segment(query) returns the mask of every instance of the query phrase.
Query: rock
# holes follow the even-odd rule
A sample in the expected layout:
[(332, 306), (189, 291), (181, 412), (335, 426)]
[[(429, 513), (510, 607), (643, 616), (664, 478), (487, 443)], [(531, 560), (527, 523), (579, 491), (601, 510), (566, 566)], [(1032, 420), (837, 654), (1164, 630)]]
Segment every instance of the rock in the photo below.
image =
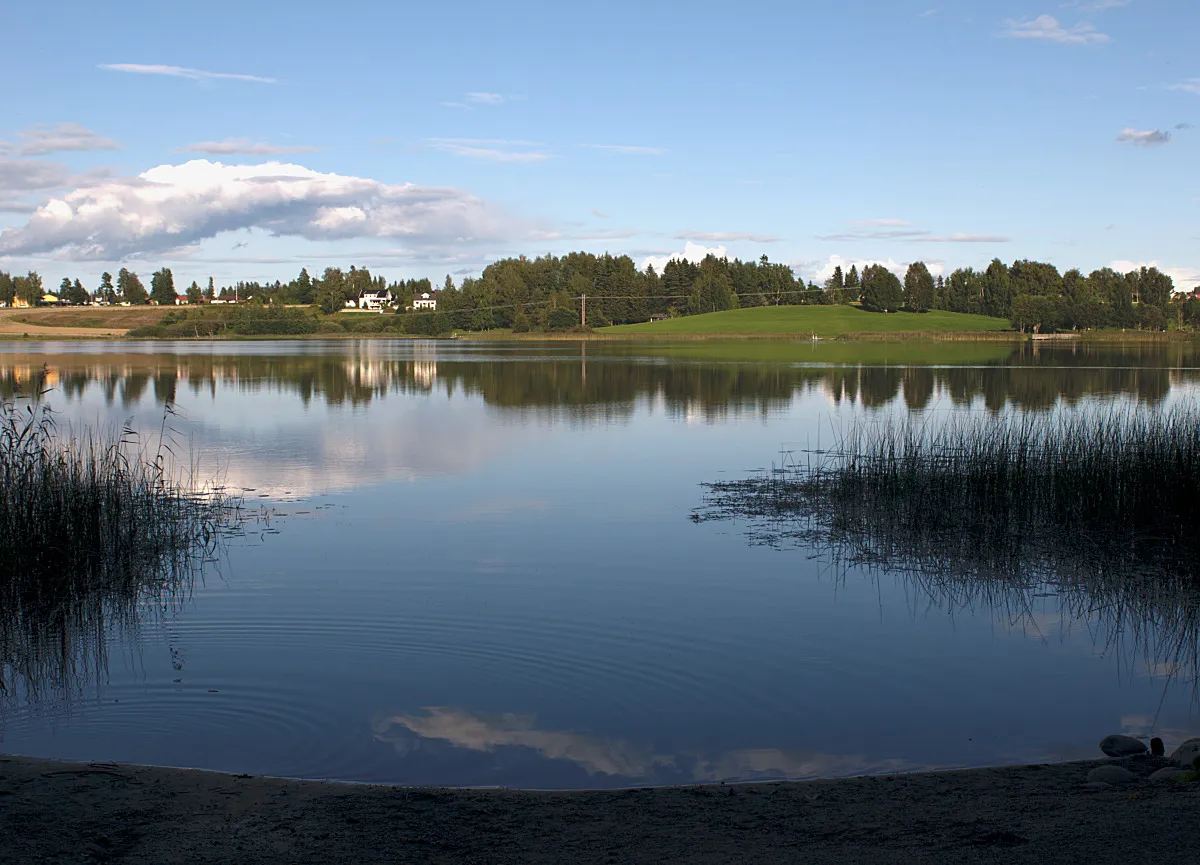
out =
[(1200, 738), (1193, 738), (1185, 741), (1173, 751), (1169, 759), (1176, 766), (1182, 768), (1191, 768), (1197, 757), (1200, 757)]
[(1116, 765), (1104, 765), (1091, 770), (1086, 778), (1089, 783), (1103, 783), (1115, 785), (1130, 783), (1137, 780), (1137, 776), (1128, 770)]
[(1112, 757), (1126, 757), (1141, 754), (1147, 752), (1147, 746), (1139, 740), (1129, 736), (1117, 734), (1105, 737), (1099, 744), (1100, 750), (1106, 755)]
[(1157, 782), (1166, 782), (1179, 780), (1190, 776), (1191, 773), (1183, 769), (1171, 767), (1164, 767), (1156, 771), (1149, 776), (1149, 780)]

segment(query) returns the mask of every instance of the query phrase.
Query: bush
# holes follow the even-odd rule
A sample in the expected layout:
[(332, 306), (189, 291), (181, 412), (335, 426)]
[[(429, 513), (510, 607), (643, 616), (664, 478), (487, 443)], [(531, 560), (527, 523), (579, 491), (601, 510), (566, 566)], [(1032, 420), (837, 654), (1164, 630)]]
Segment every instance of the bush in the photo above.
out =
[(285, 308), (273, 306), (240, 306), (235, 308), (229, 319), (229, 327), (232, 332), (241, 335), (291, 335), (310, 334), (317, 331), (317, 324), (313, 315), (307, 310)]

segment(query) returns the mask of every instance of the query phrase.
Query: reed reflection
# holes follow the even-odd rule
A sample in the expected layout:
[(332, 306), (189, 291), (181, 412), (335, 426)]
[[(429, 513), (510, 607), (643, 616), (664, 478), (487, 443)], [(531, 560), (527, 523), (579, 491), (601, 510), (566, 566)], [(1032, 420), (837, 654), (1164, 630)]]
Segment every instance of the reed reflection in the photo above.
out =
[(238, 532), (247, 517), (239, 499), (172, 466), (169, 442), (160, 439), (156, 448), (146, 448), (129, 427), (119, 434), (59, 428), (48, 406), (36, 411), (24, 402), (0, 404), (0, 612), (0, 718), (7, 707), (70, 699), (91, 685), (100, 685), (106, 668), (108, 643), (118, 637), (130, 642), (145, 622), (158, 620), (183, 604), (206, 563), (220, 554), (226, 536)]
[(933, 604), (948, 610), (986, 608), (1005, 611), (1015, 623), (1036, 626), (1042, 599), (1053, 596), (1061, 619), (1087, 622), (1105, 651), (1134, 653), (1126, 658), (1145, 673), (1190, 682), (1195, 697), (1200, 656), (1200, 539), (1194, 530), (1200, 519), (1200, 415), (1190, 403), (1169, 410), (1089, 408), (1062, 415), (1009, 414), (998, 418), (951, 418), (940, 424), (855, 426), (832, 452), (747, 479), (709, 484), (703, 503), (692, 515), (694, 521), (744, 520), (750, 542), (813, 551), (844, 573), (853, 567), (903, 577)]

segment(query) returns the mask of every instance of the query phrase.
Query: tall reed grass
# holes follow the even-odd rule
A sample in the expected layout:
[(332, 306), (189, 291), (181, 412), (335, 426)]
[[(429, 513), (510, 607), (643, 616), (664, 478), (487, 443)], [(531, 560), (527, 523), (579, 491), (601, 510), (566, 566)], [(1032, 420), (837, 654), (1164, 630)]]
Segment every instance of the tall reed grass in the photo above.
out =
[(22, 686), (28, 696), (40, 689), (60, 690), (86, 670), (97, 672), (103, 667), (105, 641), (112, 632), (133, 627), (147, 606), (170, 604), (186, 596), (203, 562), (215, 554), (222, 537), (239, 523), (240, 502), (215, 484), (196, 484), (194, 472), (175, 473), (168, 445), (161, 436), (155, 451), (143, 446), (128, 428), (119, 433), (61, 432), (50, 409), (10, 402), (0, 406), (0, 690), (11, 697)]
[(953, 607), (983, 603), (1028, 609), (1038, 593), (1051, 586), (1065, 615), (1101, 620), (1109, 633), (1137, 638), (1148, 658), (1195, 677), (1200, 644), (1200, 411), (1192, 404), (1168, 408), (1088, 408), (1060, 414), (958, 415), (942, 420), (903, 420), (857, 425), (838, 437), (835, 448), (745, 480), (708, 484), (704, 504), (692, 516), (697, 521), (737, 518), (749, 521), (751, 541), (775, 546), (799, 544), (838, 564), (905, 574), (929, 597)]

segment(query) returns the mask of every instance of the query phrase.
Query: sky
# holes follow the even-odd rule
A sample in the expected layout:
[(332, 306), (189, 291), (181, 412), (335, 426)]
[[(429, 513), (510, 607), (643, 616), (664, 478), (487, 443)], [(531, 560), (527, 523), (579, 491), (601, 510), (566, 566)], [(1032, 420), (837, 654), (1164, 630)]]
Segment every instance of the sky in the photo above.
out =
[(1085, 270), (1155, 264), (1185, 289), (1200, 284), (1200, 10), (1195, 0), (796, 0), (792, 2), (441, 2), (137, 2), (11, 3), (0, 14), (0, 270), (41, 272), (48, 286), (78, 276), (92, 290), (104, 270), (172, 268), (177, 282), (291, 279), (302, 268), (365, 266), (392, 279), (475, 275), (496, 258), (583, 250), (630, 255), (639, 266), (708, 253), (788, 263), (802, 278), (820, 281), (838, 265), (927, 261), (934, 272), (1028, 258)]

